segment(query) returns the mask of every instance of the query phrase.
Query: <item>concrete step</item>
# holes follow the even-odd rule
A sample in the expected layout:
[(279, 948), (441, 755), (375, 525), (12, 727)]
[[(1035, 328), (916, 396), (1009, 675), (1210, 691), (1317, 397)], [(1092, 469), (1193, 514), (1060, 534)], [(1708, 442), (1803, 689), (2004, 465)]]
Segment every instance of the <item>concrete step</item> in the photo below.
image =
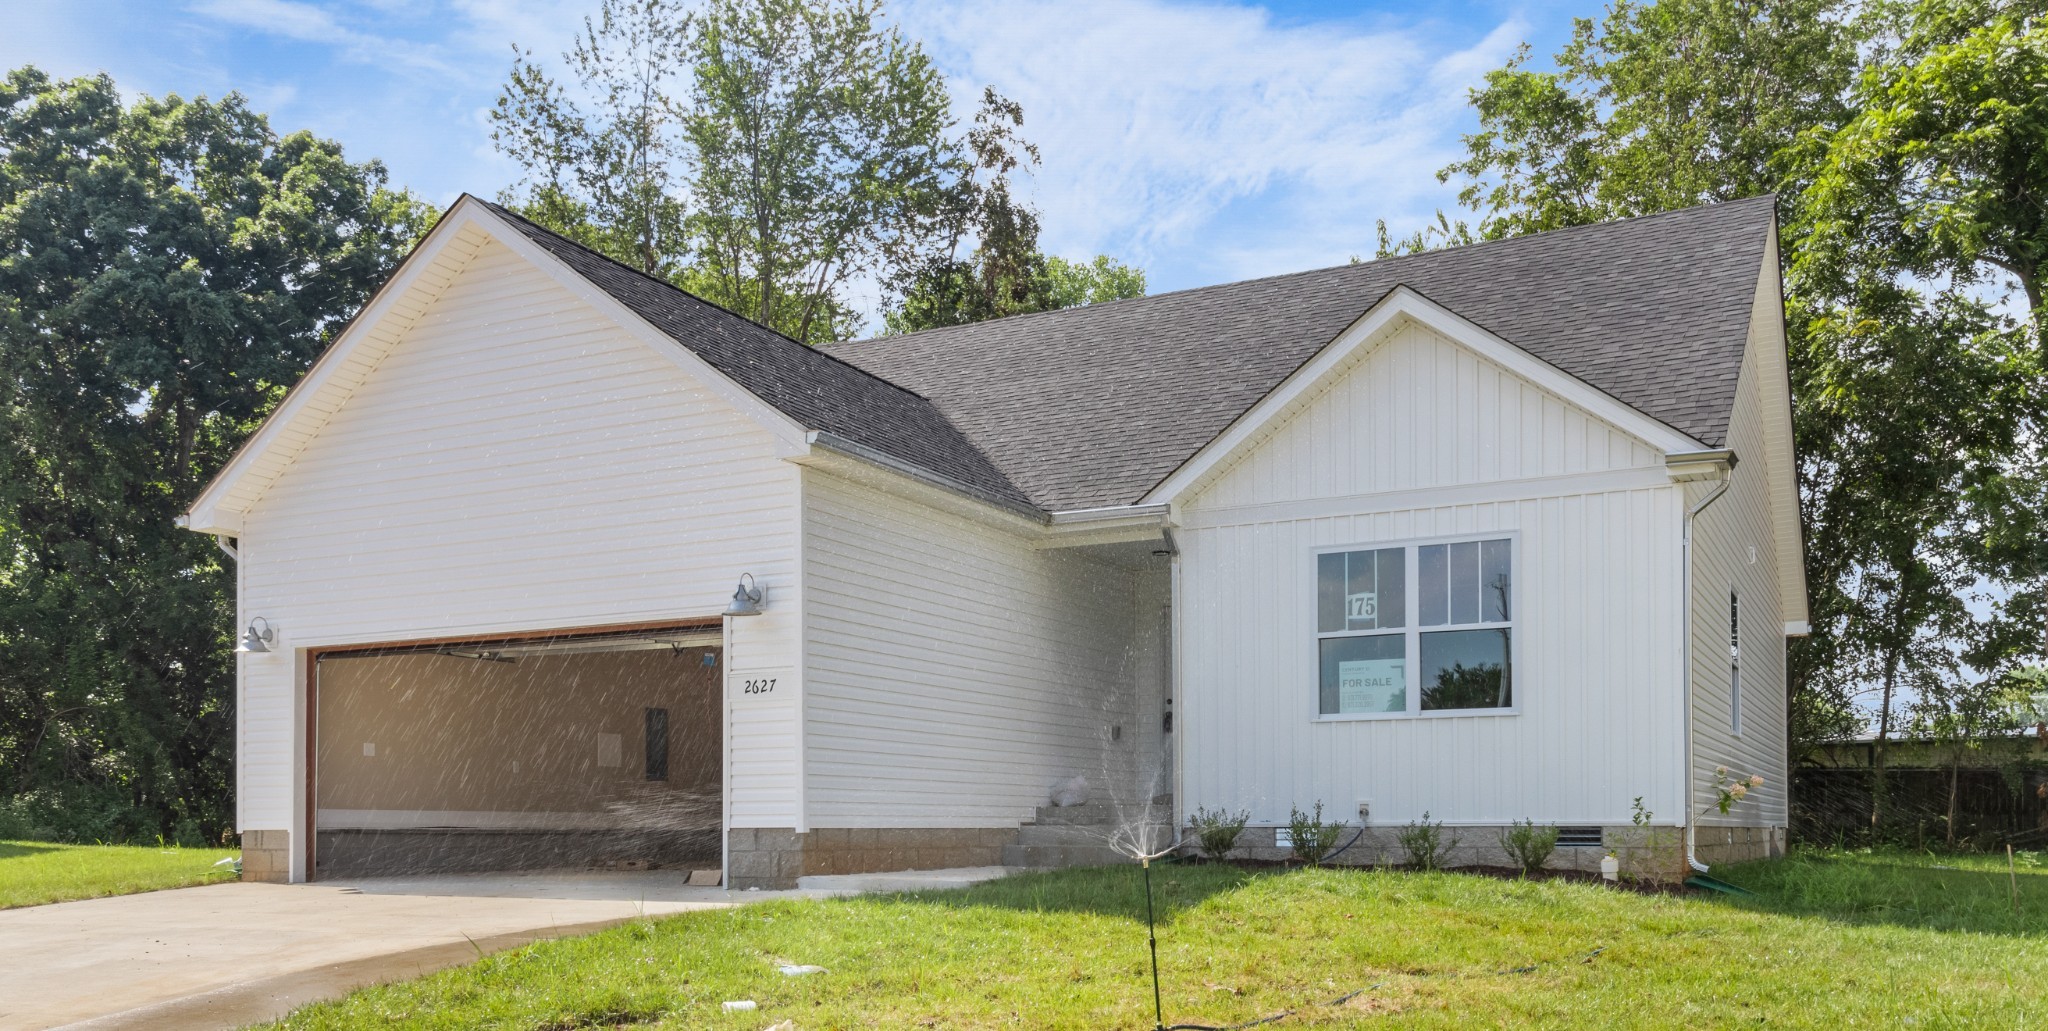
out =
[(1025, 824), (1018, 828), (1018, 844), (1029, 846), (1049, 846), (1072, 845), (1105, 846), (1117, 842), (1161, 842), (1160, 848), (1171, 839), (1171, 831), (1163, 824), (1143, 824), (1123, 827), (1057, 824), (1041, 825)]
[(1134, 862), (1129, 856), (1105, 846), (1069, 845), (1010, 845), (1003, 848), (1003, 865), (1014, 867), (1052, 868), (1130, 864)]
[(1082, 805), (1069, 807), (1042, 806), (1037, 808), (1035, 821), (1038, 825), (1097, 826), (1111, 827), (1141, 823), (1166, 823), (1172, 821), (1171, 805), (1137, 804), (1123, 806), (1101, 802), (1091, 802)]

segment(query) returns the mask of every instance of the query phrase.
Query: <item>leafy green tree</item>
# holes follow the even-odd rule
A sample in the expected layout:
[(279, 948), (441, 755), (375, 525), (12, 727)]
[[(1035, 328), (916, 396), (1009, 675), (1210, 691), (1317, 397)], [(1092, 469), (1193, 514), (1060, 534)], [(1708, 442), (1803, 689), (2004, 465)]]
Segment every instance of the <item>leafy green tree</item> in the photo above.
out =
[(1065, 308), (1144, 296), (1147, 288), (1146, 275), (1141, 268), (1125, 264), (1105, 255), (1098, 255), (1088, 262), (1071, 262), (1057, 256), (1047, 256), (1042, 291), (1047, 309)]
[(1572, 39), (1555, 57), (1556, 71), (1533, 70), (1527, 45), (1471, 95), (1482, 129), (1467, 138), (1468, 157), (1442, 170), (1440, 179), (1466, 178), (1460, 201), (1483, 216), (1481, 234), (1491, 239), (1778, 191), (1797, 173), (1779, 155), (1798, 134), (1814, 126), (1840, 125), (1848, 115), (1843, 98), (1857, 65), (1857, 34), (1844, 17), (1844, 0), (1616, 0), (1603, 20), (1575, 19)]
[[(2006, 588), (1991, 620), (1946, 619), (1939, 648), (1964, 655), (1977, 672), (1921, 690), (1950, 715), (1984, 709), (2005, 668), (2043, 651), (2044, 582), (2048, 582), (2048, 464), (2043, 455), (2048, 398), (2043, 382), (2041, 258), (2048, 253), (2048, 215), (2039, 200), (2048, 186), (2041, 141), (2048, 138), (2048, 32), (2038, 5), (1983, 0), (1922, 2), (1876, 6), (1877, 47), (1851, 94), (1855, 115), (1839, 128), (1811, 134), (1790, 152), (1812, 174), (1798, 201), (1801, 244), (1793, 253), (1787, 283), (1812, 317), (1804, 408), (1827, 436), (1837, 467), (1854, 470), (1857, 455), (1890, 450), (1885, 472), (1862, 487), (1841, 474), (1820, 485), (1820, 510), (1847, 525), (1841, 540), (1888, 543), (1877, 550), (1877, 568), (1899, 570), (1909, 562), (1948, 568), (1949, 596), (1982, 578)], [(1909, 634), (1863, 612), (1855, 638), (1888, 642), (1880, 651), (1895, 659)], [(1891, 709), (1880, 703), (1876, 823), (1883, 810), (1882, 762)], [(1857, 389), (1882, 369), (1896, 369), (1886, 390)], [(1874, 557), (1854, 547), (1835, 552), (1861, 565)], [(1864, 416), (1828, 426), (1836, 412), (1861, 407)], [(1899, 604), (1928, 613), (1926, 595)], [(1871, 302), (1901, 296), (1917, 298), (1907, 306)]]
[(691, 17), (664, 0), (604, 0), (597, 17), (585, 19), (583, 31), (563, 57), (584, 100), (579, 102), (526, 51), (515, 50), (513, 69), (491, 115), (494, 145), (526, 169), (526, 179), (503, 198), (537, 223), (651, 275), (675, 281), (680, 276), (688, 249), (678, 168), (687, 148), (682, 125), (687, 112), (674, 96), (675, 81), (686, 67)]
[[(1101, 255), (1083, 264), (1040, 252), (1038, 211), (1013, 197), (1010, 173), (1038, 164), (1038, 150), (1016, 134), (1023, 121), (1022, 108), (989, 88), (966, 141), (971, 163), (954, 188), (947, 248), (897, 278), (898, 301), (883, 313), (887, 332), (903, 333), (1144, 295), (1144, 271)], [(958, 252), (972, 238), (975, 250), (963, 258)]]
[(2007, 587), (1994, 620), (1980, 628), (1968, 653), (1972, 664), (1991, 673), (2048, 651), (2048, 428), (2048, 309), (2044, 309), (2042, 264), (2048, 250), (2048, 68), (2048, 13), (2038, 4), (2001, 0), (1925, 0), (1881, 6), (1878, 12), (1886, 43), (1856, 84), (1856, 115), (1838, 131), (1811, 140), (1802, 157), (1818, 170), (1802, 200), (1810, 235), (1793, 264), (1793, 275), (1810, 293), (1834, 295), (1861, 276), (1902, 278), (1938, 287), (1945, 296), (1984, 311), (1974, 332), (1983, 359), (2001, 365), (1994, 424), (2003, 426), (2006, 440), (1972, 470), (1955, 497), (1972, 532), (1962, 540), (1978, 573)]
[(694, 152), (692, 234), (699, 252), (688, 284), (700, 295), (804, 342), (822, 342), (847, 336), (858, 319), (842, 293), (849, 283), (868, 275), (883, 280), (922, 261), (938, 243), (961, 162), (944, 81), (917, 43), (879, 24), (880, 0), (709, 0), (698, 19), (690, 50), (695, 63), (692, 110), (685, 127)]
[[(1439, 215), (1438, 225), (1399, 241), (1382, 231), (1382, 254), (1567, 226), (1776, 191), (1787, 245), (1788, 324), (1814, 632), (1791, 649), (1793, 748), (1846, 729), (1859, 695), (1873, 695), (1880, 764), (1903, 697), (1956, 697), (2039, 642), (2047, 555), (2038, 348), (2023, 347), (1991, 286), (2000, 274), (2014, 282), (2038, 334), (2042, 237), (2044, 71), (2038, 5), (1990, 0), (1849, 5), (1831, 0), (1617, 0), (1602, 21), (1581, 20), (1552, 72), (1530, 68), (1526, 49), (1472, 94), (1482, 130), (1467, 138), (1468, 155), (1441, 174), (1466, 180), (1460, 199), (1480, 216), (1477, 230)], [(1985, 577), (2014, 588), (1996, 621), (1975, 620), (1964, 598)], [(1872, 820), (1881, 822), (1885, 801), (1881, 775)]]
[(232, 572), (211, 542), (174, 526), (174, 517), (384, 278), (423, 228), (428, 212), (408, 195), (388, 189), (381, 165), (346, 161), (337, 145), (302, 132), (281, 136), (237, 94), (219, 101), (143, 98), (125, 106), (107, 76), (58, 81), (26, 67), (0, 81), (0, 440), (0, 716), (0, 822), (6, 830), (116, 839), (161, 833), (190, 841), (219, 838), (232, 827)]

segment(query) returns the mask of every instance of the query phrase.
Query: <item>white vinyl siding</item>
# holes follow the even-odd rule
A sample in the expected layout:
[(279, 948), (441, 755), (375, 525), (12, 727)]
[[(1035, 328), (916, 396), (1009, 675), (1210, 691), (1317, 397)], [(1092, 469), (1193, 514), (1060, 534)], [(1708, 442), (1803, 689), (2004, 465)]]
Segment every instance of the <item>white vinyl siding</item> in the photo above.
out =
[[(1764, 445), (1755, 342), (1741, 370), (1728, 445), (1739, 458), (1727, 491), (1700, 514), (1694, 526), (1693, 640), (1694, 744), (1692, 807), (1695, 814), (1713, 804), (1715, 768), (1725, 765), (1736, 775), (1762, 774), (1766, 782), (1729, 813), (1708, 812), (1701, 823), (1740, 826), (1784, 826), (1787, 821), (1785, 710), (1785, 647), (1779, 603), (1778, 549), (1772, 539), (1771, 500), (1772, 457)], [(1730, 653), (1730, 594), (1739, 598), (1741, 629), (1741, 733), (1735, 731), (1734, 665)], [(1695, 486), (1694, 497), (1704, 496), (1704, 488)]]
[(807, 813), (812, 827), (959, 827), (1015, 825), (1045, 803), (1054, 782), (1085, 775), (1097, 800), (1135, 788), (1134, 686), (1142, 663), (1134, 648), (1134, 576), (1126, 570), (1067, 551), (1035, 549), (1014, 533), (891, 496), (827, 473), (805, 470), (807, 607), (805, 740)]
[[(1368, 355), (1371, 375), (1346, 374), (1310, 406), (1271, 431), (1264, 443), (1201, 491), (1199, 504), (1208, 509), (1658, 466), (1662, 458), (1654, 448), (1423, 327), (1409, 323)], [(1286, 455), (1285, 462), (1257, 456)]]
[[(292, 829), (303, 726), (295, 651), (311, 647), (717, 616), (741, 571), (750, 572), (771, 590), (768, 614), (751, 619), (727, 660), (729, 669), (795, 664), (801, 598), (796, 581), (797, 470), (777, 457), (774, 435), (505, 247), (488, 240), (381, 358), (249, 509), (241, 539), (241, 622), (261, 614), (279, 628), (283, 646), (275, 655), (244, 657), (240, 747), (240, 824), (245, 828)], [(796, 782), (792, 755), (747, 768), (734, 790), (735, 824), (792, 826)]]
[[(1680, 498), (1654, 449), (1432, 332), (1410, 323), (1185, 506), (1180, 541), (1181, 807), (1250, 808), (1256, 823), (1284, 823), (1290, 807), (1320, 802), (1343, 818), (1370, 800), (1375, 824), (1399, 824), (1429, 813), (1452, 823), (1502, 824), (1518, 819), (1571, 824), (1625, 824), (1636, 795), (1669, 824), (1681, 810), (1682, 703)], [(1490, 538), (1514, 538), (1515, 712), (1479, 710), (1427, 719), (1319, 720), (1312, 553), (1364, 543)]]

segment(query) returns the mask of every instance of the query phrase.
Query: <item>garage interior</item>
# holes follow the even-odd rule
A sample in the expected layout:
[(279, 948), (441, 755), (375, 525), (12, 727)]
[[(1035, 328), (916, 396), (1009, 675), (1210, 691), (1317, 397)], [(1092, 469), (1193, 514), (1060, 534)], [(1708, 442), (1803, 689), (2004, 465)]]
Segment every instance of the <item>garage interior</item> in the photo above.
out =
[(720, 634), (715, 630), (680, 629), (360, 649), (318, 655), (314, 667), (314, 878), (363, 877), (522, 870), (716, 869), (722, 859), (723, 761)]

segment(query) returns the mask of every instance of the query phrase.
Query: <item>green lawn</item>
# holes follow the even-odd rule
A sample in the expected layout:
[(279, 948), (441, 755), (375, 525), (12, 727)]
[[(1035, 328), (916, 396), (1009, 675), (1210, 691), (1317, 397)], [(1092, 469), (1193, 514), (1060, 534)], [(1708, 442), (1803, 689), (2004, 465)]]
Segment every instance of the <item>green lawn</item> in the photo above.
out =
[(0, 909), (195, 885), (233, 879), (232, 867), (214, 867), (218, 860), (239, 855), (238, 850), (140, 846), (77, 845), (24, 841), (0, 841)]
[[(2016, 915), (2002, 861), (1849, 854), (1716, 869), (1715, 874), (1759, 891), (1758, 898), (1649, 896), (1573, 882), (1513, 882), (1473, 875), (1335, 870), (1252, 873), (1228, 866), (1156, 866), (1165, 1022), (1224, 1025), (1293, 1009), (1275, 1028), (1376, 1026), (1729, 1027), (2048, 1027), (2048, 867), (2022, 865)], [(1152, 1028), (1139, 871), (1134, 867), (1021, 876), (958, 892), (758, 905), (665, 918), (495, 955), (475, 964), (297, 1011), (278, 1027), (589, 1028), (888, 1028)], [(822, 964), (829, 972), (793, 978), (776, 972), (778, 963)], [(725, 1015), (721, 1000), (756, 999), (758, 1011)], [(1339, 1007), (1327, 1000), (1367, 988)]]

